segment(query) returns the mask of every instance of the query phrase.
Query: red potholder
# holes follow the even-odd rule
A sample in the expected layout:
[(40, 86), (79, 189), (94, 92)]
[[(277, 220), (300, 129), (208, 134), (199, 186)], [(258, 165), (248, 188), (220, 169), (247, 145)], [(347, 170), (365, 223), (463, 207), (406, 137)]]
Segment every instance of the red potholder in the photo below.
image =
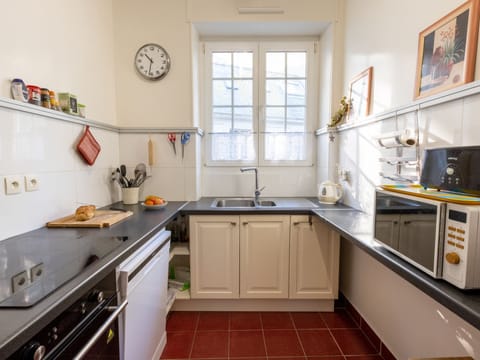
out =
[(90, 131), (89, 126), (86, 126), (85, 132), (77, 145), (77, 149), (84, 159), (89, 165), (93, 165), (101, 149), (101, 147), (94, 137)]

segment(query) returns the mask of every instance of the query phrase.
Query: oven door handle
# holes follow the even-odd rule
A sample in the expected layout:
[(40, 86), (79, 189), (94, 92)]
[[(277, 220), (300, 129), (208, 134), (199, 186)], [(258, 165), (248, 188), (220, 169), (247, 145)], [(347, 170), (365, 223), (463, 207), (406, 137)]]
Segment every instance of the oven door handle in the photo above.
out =
[(116, 307), (114, 311), (108, 318), (91, 338), (87, 343), (78, 353), (73, 359), (78, 360), (82, 359), (86, 354), (93, 346), (100, 336), (105, 332), (112, 322), (116, 320), (120, 314), (120, 313), (124, 311), (129, 301), (124, 300), (120, 305)]

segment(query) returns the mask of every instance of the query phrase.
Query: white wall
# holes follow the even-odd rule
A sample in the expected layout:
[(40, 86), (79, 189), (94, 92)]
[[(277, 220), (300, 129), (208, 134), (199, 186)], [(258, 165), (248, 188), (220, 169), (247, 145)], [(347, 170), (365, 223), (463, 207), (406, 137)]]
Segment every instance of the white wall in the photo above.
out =
[(380, 335), (387, 348), (400, 360), (416, 358), (450, 357), (470, 355), (474, 360), (480, 358), (480, 331), (464, 321), (455, 314), (422, 292), (345, 239), (341, 241), (341, 282), (340, 286), (342, 291), (376, 333)]
[[(385, 150), (379, 149), (374, 137), (388, 131), (417, 126), (420, 133), (419, 154), (426, 148), (455, 145), (478, 145), (480, 141), (477, 135), (480, 129), (477, 115), (480, 110), (480, 94), (472, 95), (437, 105), (432, 102), (412, 107), (417, 55), (418, 33), (463, 2), (455, 0), (441, 1), (428, 0), (419, 2), (411, 0), (400, 2), (374, 0), (347, 0), (345, 11), (345, 48), (344, 91), (347, 95), (349, 79), (368, 67), (373, 65), (373, 114), (384, 112), (380, 121), (346, 128), (338, 133), (334, 143), (338, 148), (338, 168), (350, 171), (349, 182), (342, 182), (345, 190), (344, 203), (371, 213), (373, 206), (375, 185), (394, 182), (379, 176), (380, 171), (394, 173), (393, 169), (379, 162), (379, 157), (385, 156)], [(469, 355), (478, 359), (480, 350), (480, 332), (357, 248), (343, 240), (341, 259), (341, 290), (382, 339), (397, 358)], [(320, 148), (328, 148), (328, 134), (323, 134), (318, 138)], [(319, 170), (328, 167), (327, 158), (319, 158)], [(412, 149), (406, 149), (407, 153), (411, 154)]]
[[(46, 222), (72, 214), (79, 205), (94, 204), (100, 207), (119, 200), (119, 195), (111, 183), (111, 173), (114, 167), (118, 166), (119, 158), (118, 150), (119, 146), (118, 132), (91, 128), (93, 134), (102, 147), (94, 166), (87, 165), (76, 151), (75, 147), (84, 131), (83, 125), (63, 121), (36, 114), (0, 107), (0, 115), (2, 130), (0, 134), (0, 179), (2, 186), (0, 193), (0, 240), (12, 236), (45, 226)], [(17, 175), (21, 177), (21, 194), (5, 195), (3, 178), (8, 175)], [(24, 175), (36, 175), (39, 180), (39, 191), (25, 192)]]
[(48, 88), (57, 92), (69, 92), (76, 95), (79, 102), (86, 105), (87, 118), (110, 124), (116, 124), (113, 35), (112, 0), (90, 0), (76, 1), (72, 0), (22, 1), (12, 1), (2, 0), (0, 15), (0, 42), (1, 46), (0, 67), (0, 96), (10, 98), (10, 81), (14, 78), (21, 78), (26, 83)]
[[(356, 75), (370, 66), (374, 67), (373, 80), (373, 113), (378, 113), (396, 107), (410, 103), (413, 99), (417, 57), (418, 37), (419, 33), (462, 3), (464, 0), (426, 0), (418, 1), (412, 0), (398, 1), (362, 0), (346, 0), (345, 17), (345, 46), (344, 93), (347, 95), (349, 81)], [(476, 79), (480, 78), (477, 70)]]
[[(115, 50), (115, 73), (117, 100), (117, 110), (118, 124), (122, 126), (137, 127), (193, 127), (192, 102), (192, 96), (190, 26), (186, 19), (186, 0), (167, 1), (147, 0), (136, 1), (124, 0), (113, 1), (114, 16)], [(171, 59), (171, 68), (166, 77), (158, 81), (149, 81), (138, 75), (134, 67), (134, 57), (138, 49), (146, 43), (156, 43), (165, 48)]]

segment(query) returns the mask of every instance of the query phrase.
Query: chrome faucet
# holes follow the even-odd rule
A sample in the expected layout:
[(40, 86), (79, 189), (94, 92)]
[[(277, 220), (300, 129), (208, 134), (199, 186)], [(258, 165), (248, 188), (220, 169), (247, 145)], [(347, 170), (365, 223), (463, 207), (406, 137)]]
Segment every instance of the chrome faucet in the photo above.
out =
[(255, 202), (258, 202), (261, 192), (265, 187), (265, 186), (261, 188), (258, 187), (258, 169), (255, 167), (243, 167), (245, 168), (240, 168), (240, 171), (243, 172), (250, 171), (254, 171), (255, 173), (255, 190), (254, 195), (255, 193)]

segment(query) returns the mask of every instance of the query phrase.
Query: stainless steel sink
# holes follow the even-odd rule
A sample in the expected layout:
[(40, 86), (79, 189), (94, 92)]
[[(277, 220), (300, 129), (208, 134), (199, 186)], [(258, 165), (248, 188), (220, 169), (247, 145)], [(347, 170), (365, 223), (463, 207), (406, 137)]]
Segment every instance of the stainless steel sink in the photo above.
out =
[(230, 198), (227, 198), (223, 199), (215, 199), (213, 204), (212, 206), (216, 207), (229, 208), (236, 207), (234, 208), (240, 207), (238, 208), (251, 207), (255, 207), (255, 203), (253, 199), (248, 199)]
[(256, 202), (251, 198), (218, 198), (212, 203), (212, 207), (225, 208), (243, 208), (266, 207), (270, 207), (277, 206), (275, 202), (271, 200), (260, 200)]
[(276, 206), (276, 203), (274, 201), (270, 200), (259, 200), (258, 203), (259, 206), (268, 207)]

